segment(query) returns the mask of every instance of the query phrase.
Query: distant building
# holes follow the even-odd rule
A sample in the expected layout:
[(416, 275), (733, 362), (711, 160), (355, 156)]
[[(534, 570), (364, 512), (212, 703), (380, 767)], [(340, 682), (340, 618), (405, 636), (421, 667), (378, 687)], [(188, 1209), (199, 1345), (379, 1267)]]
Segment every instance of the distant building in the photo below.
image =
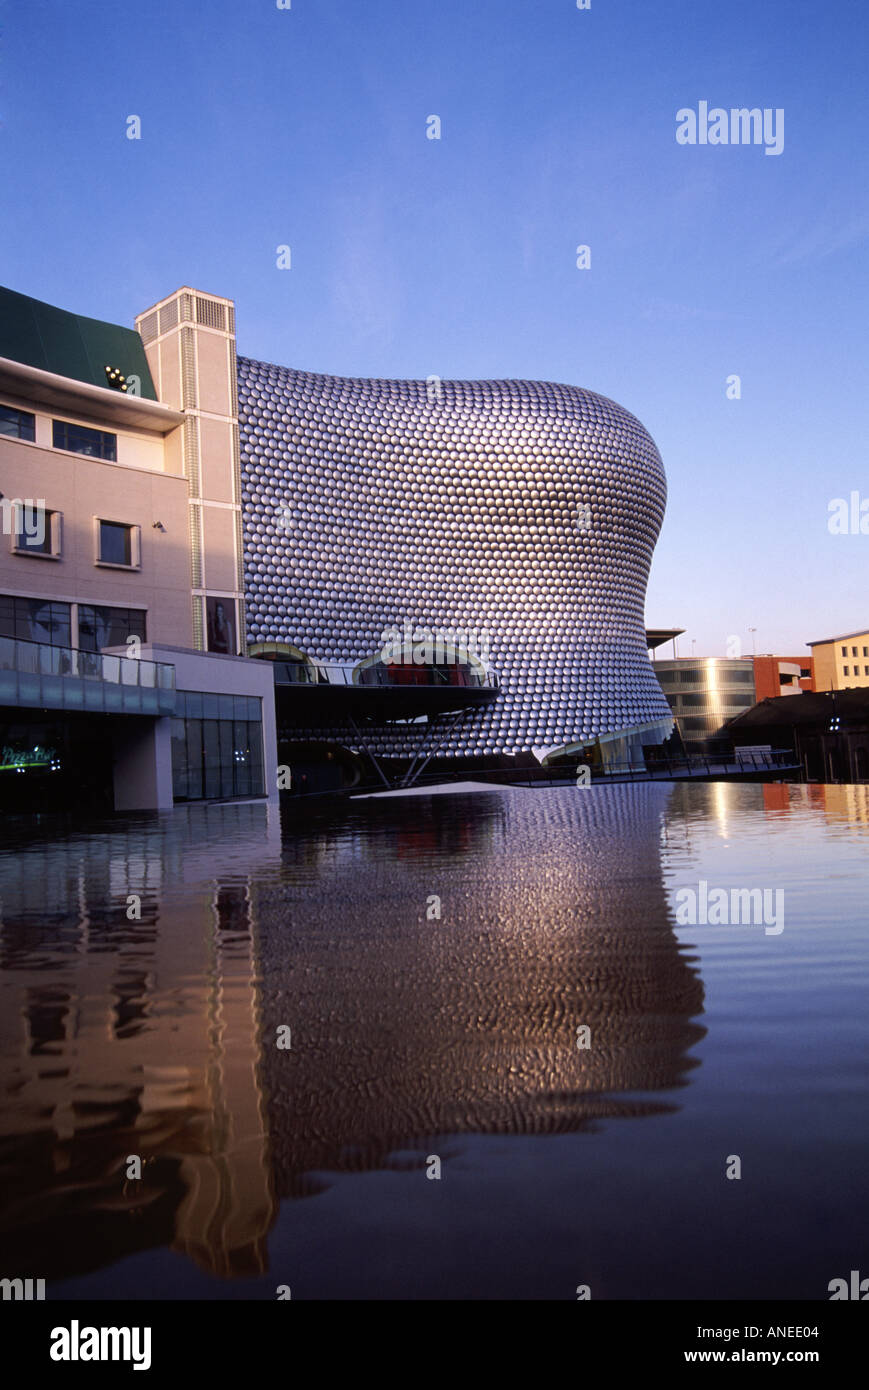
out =
[(727, 732), (735, 748), (746, 747), (791, 750), (802, 764), (806, 780), (826, 783), (869, 782), (869, 689), (853, 689), (844, 691), (806, 692), (798, 699), (780, 697), (764, 700), (734, 719), (728, 727)]
[(752, 658), (754, 669), (755, 697), (757, 701), (769, 698), (796, 694), (814, 689), (813, 670), (813, 658), (806, 656), (778, 656), (763, 654)]
[(683, 742), (687, 748), (702, 748), (718, 737), (725, 721), (750, 708), (756, 702), (753, 659), (710, 658), (670, 658), (653, 661), (653, 668), (670, 706)]
[(727, 722), (764, 699), (799, 693), (813, 688), (813, 667), (811, 657), (762, 655), (743, 658), (668, 658), (653, 661), (653, 668), (672, 710), (682, 741), (688, 749), (701, 749), (728, 739)]
[(842, 690), (869, 685), (869, 630), (862, 630), (808, 643), (813, 652), (815, 676), (814, 688), (818, 691)]

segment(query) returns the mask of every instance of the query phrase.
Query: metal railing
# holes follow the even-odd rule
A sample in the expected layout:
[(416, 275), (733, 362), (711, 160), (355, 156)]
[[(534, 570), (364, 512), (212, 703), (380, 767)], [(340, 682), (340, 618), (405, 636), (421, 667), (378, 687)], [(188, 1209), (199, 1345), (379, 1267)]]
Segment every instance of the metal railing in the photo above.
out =
[(460, 665), (395, 664), (379, 663), (364, 667), (350, 664), (291, 661), (274, 661), (275, 679), (277, 684), (346, 686), (360, 689), (383, 688), (407, 689), (417, 687), (449, 689), (480, 689), (499, 690), (497, 675)]
[[(646, 763), (610, 763), (590, 766), (589, 785), (610, 780), (666, 780), (687, 776), (711, 777), (739, 772), (747, 773), (800, 768), (799, 760), (788, 750), (771, 750), (765, 753), (753, 752), (747, 756), (740, 756), (738, 750), (733, 754), (688, 754), (681, 756), (660, 755)], [(572, 785), (576, 783), (578, 769), (584, 765), (582, 758), (574, 763), (551, 767), (487, 770), (455, 774), (466, 779), (497, 782), (528, 786), (551, 784)], [(449, 775), (440, 778), (449, 781)]]
[[(685, 754), (681, 756), (660, 755), (649, 759), (644, 765), (635, 770), (640, 774), (686, 772), (692, 775), (711, 775), (720, 771), (765, 771), (797, 765), (796, 755), (787, 750), (751, 751), (735, 749), (733, 753), (711, 754)], [(621, 774), (628, 770), (620, 765), (603, 769), (604, 775), (610, 771)]]
[(146, 690), (172, 691), (175, 687), (175, 669), (173, 665), (136, 658), (39, 643), (26, 639), (0, 636), (0, 670), (14, 671), (23, 674), (73, 677)]

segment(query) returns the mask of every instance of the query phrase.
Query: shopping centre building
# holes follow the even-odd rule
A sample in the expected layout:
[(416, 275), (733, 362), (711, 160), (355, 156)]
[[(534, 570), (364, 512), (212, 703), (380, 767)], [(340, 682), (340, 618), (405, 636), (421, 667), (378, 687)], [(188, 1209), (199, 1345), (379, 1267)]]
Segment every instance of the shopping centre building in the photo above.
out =
[(613, 401), (576, 387), (526, 381), (392, 381), (321, 376), (237, 356), (233, 301), (185, 287), (138, 315), (135, 331), (80, 317), (7, 290), (0, 291), (0, 481), (4, 536), (0, 556), (0, 716), (5, 784), (35, 770), (110, 785), (115, 809), (170, 805), (174, 801), (276, 794), (279, 761), (302, 767), (330, 760), (340, 782), (352, 781), (366, 764), (391, 780), (398, 763), (419, 769), (433, 757), (457, 767), (573, 759), (635, 763), (673, 733), (673, 716), (649, 662), (643, 608), (649, 567), (664, 511), (667, 484), (656, 446), (637, 420)]

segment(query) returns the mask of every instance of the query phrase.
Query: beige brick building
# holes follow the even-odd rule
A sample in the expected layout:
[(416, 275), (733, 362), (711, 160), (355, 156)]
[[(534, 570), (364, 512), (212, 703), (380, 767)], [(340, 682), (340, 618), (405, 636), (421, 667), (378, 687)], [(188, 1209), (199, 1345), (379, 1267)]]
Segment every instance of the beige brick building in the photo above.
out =
[(12, 810), (93, 801), (107, 809), (144, 809), (218, 797), (275, 795), (274, 695), (271, 670), (244, 657), (242, 549), (233, 308), (231, 302), (183, 288), (140, 317), (140, 332), (87, 318), (0, 288), (0, 804)]
[(819, 692), (869, 686), (869, 630), (862, 630), (808, 643), (814, 657), (814, 689)]

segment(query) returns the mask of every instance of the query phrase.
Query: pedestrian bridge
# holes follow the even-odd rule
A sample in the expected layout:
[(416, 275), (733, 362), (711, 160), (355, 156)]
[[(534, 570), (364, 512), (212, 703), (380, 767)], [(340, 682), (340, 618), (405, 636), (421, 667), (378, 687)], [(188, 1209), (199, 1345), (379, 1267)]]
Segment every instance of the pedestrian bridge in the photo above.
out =
[(326, 724), (340, 717), (371, 719), (379, 723), (438, 715), (484, 707), (496, 699), (501, 688), (495, 674), (460, 663), (439, 665), (407, 663), (324, 663), (305, 660), (273, 660), (276, 700), (279, 716), (291, 718), (294, 723), (309, 725)]

